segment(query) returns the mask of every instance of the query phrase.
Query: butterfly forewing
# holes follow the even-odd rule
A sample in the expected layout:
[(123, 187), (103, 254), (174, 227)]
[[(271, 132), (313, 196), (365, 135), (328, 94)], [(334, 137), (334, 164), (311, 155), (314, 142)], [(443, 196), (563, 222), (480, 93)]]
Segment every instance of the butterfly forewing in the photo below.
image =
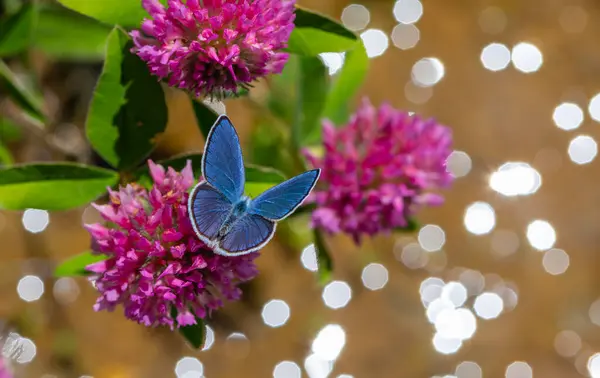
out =
[(194, 188), (191, 193), (189, 203), (189, 212), (191, 221), (194, 229), (201, 240), (208, 244), (213, 243), (220, 229), (225, 222), (233, 207), (233, 205), (224, 195), (207, 183), (201, 183)]
[(245, 176), (243, 160), (239, 138), (230, 120), (225, 116), (220, 116), (211, 130), (207, 138), (202, 164), (203, 175), (208, 183), (223, 194), (231, 203), (236, 203), (243, 195), (245, 180)]
[(247, 213), (234, 222), (229, 230), (219, 242), (219, 253), (227, 255), (240, 255), (252, 252), (262, 248), (272, 237), (275, 231), (275, 223), (258, 215), (249, 214)]
[(253, 200), (249, 209), (249, 213), (259, 215), (265, 218), (276, 221), (283, 219), (293, 212), (306, 198), (316, 183), (320, 174), (320, 170), (316, 170), (308, 171), (267, 190)]

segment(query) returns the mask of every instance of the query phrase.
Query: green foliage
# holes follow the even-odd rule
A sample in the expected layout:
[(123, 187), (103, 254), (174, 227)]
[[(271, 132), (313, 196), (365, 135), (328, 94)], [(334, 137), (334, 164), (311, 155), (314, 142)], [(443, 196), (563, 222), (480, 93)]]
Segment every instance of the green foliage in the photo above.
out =
[(14, 161), (14, 160), (11, 153), (7, 147), (7, 146), (3, 144), (2, 140), (0, 138), (0, 167), (13, 165)]
[(197, 100), (192, 99), (192, 104), (194, 112), (197, 122), (199, 128), (202, 134), (206, 139), (209, 133), (211, 128), (216, 121), (219, 115), (210, 108), (205, 104)]
[(117, 27), (112, 30), (107, 40), (105, 63), (94, 94), (86, 123), (87, 136), (92, 146), (104, 160), (119, 170), (127, 170), (137, 165), (148, 156), (155, 146), (155, 138), (166, 129), (167, 121), (167, 107), (161, 85), (150, 74), (146, 65), (135, 55), (130, 53), (131, 42), (126, 34)]
[(10, 143), (15, 142), (21, 139), (22, 133), (19, 127), (15, 124), (7, 119), (0, 117), (0, 142)]
[(354, 33), (346, 28), (338, 22), (330, 18), (313, 11), (296, 6), (296, 10), (295, 27), (288, 42), (288, 51), (299, 55), (314, 56), (324, 52), (341, 52), (351, 50), (355, 45), (358, 38)]
[(206, 326), (204, 323), (203, 319), (196, 317), (197, 324), (178, 328), (180, 333), (185, 339), (192, 348), (197, 349), (201, 349), (204, 347), (206, 339)]
[(118, 176), (116, 172), (100, 168), (71, 163), (36, 163), (38, 164), (21, 165), (0, 169), (0, 210), (23, 210), (29, 208), (49, 210), (65, 210), (79, 207), (87, 204), (101, 196), (106, 191), (106, 187), (115, 185), (118, 181)]
[(320, 123), (329, 85), (329, 80), (327, 70), (323, 63), (319, 58), (313, 57), (301, 57), (297, 88), (296, 108), (297, 112), (294, 124), (294, 139), (303, 145), (321, 141), (321, 127)]
[(308, 28), (295, 28), (292, 33), (288, 42), (288, 46), (287, 51), (295, 54), (307, 56), (315, 56), (321, 53), (330, 52), (342, 52), (350, 50), (355, 46), (356, 41), (339, 35), (323, 31), (319, 29), (306, 27)]
[(0, 57), (15, 55), (27, 49), (30, 44), (32, 33), (36, 20), (37, 13), (33, 4), (29, 3), (22, 6), (20, 10), (14, 14), (0, 20)]
[(38, 97), (31, 93), (16, 76), (4, 62), (0, 59), (0, 88), (6, 91), (10, 95), (11, 99), (36, 121), (43, 125), (45, 117), (42, 108), (41, 102)]
[(94, 61), (103, 59), (107, 38), (112, 28), (88, 17), (61, 7), (45, 7), (40, 10), (39, 18), (33, 36), (33, 46), (54, 58), (63, 60)]
[(341, 124), (347, 121), (348, 115), (348, 106), (350, 102), (355, 96), (365, 79), (369, 65), (369, 60), (364, 45), (361, 40), (352, 51), (346, 53), (343, 67), (333, 82), (325, 103), (325, 108), (323, 114), (323, 118), (327, 118), (336, 124)]
[(330, 254), (324, 239), (323, 233), (318, 229), (314, 229), (313, 231), (315, 251), (316, 253), (318, 268), (318, 275), (320, 283), (323, 284), (330, 282), (334, 266), (333, 265), (333, 261)]
[(57, 0), (64, 6), (84, 15), (88, 16), (110, 25), (120, 25), (126, 27), (139, 27), (144, 17), (148, 16), (147, 12), (143, 9), (141, 0)]
[(91, 274), (92, 273), (85, 269), (88, 265), (105, 260), (108, 258), (106, 255), (95, 254), (90, 251), (86, 251), (70, 258), (64, 261), (55, 269), (54, 276), (57, 277), (84, 276)]

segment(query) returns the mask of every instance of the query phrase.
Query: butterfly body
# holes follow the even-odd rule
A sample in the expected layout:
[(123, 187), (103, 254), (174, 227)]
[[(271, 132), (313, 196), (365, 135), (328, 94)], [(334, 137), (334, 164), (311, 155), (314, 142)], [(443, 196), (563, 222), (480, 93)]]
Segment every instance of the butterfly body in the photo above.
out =
[(253, 199), (244, 195), (245, 174), (239, 139), (231, 121), (225, 116), (220, 116), (208, 135), (202, 162), (202, 170), (205, 179), (193, 188), (188, 204), (188, 211), (192, 225), (198, 237), (218, 254), (229, 256), (235, 256), (254, 252), (267, 244), (275, 233), (276, 223), (290, 215), (306, 198), (318, 180), (320, 170), (308, 171), (269, 189)]
[(217, 237), (217, 240), (221, 240), (229, 231), (236, 222), (246, 214), (251, 201), (250, 197), (243, 197), (240, 201), (234, 205), (230, 213), (219, 230)]

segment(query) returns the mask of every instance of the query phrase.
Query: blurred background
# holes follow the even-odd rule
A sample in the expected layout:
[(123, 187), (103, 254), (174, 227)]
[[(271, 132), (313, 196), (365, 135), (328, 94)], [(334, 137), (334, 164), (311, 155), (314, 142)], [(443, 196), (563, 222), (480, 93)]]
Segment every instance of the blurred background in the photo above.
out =
[[(377, 105), (383, 102), (436, 119), (454, 129), (455, 149), (447, 165), (457, 178), (442, 207), (425, 210), (418, 217), (422, 227), (418, 232), (378, 237), (357, 247), (344, 236), (327, 239), (335, 262), (334, 281), (324, 287), (317, 282), (314, 247), (304, 240), (307, 219), (287, 224), (258, 260), (261, 275), (245, 287), (244, 300), (229, 304), (208, 321), (210, 330), (204, 351), (190, 350), (178, 334), (162, 329), (147, 329), (127, 320), (119, 313), (93, 313), (96, 292), (87, 280), (51, 277), (57, 262), (89, 248), (89, 237), (81, 225), (99, 220), (92, 207), (50, 214), (44, 211), (0, 212), (0, 317), (4, 330), (21, 334), (24, 350), (15, 364), (16, 377), (179, 378), (217, 377), (334, 378), (399, 377), (414, 378), (547, 377), (600, 377), (600, 236), (600, 195), (596, 140), (600, 134), (600, 3), (589, 0), (424, 0), (330, 1), (301, 0), (300, 4), (330, 15), (361, 35), (372, 63), (361, 93)], [(15, 108), (0, 98), (0, 114), (4, 116), (0, 136), (19, 162), (61, 159), (93, 161), (83, 133), (86, 110), (101, 64), (100, 60), (54, 57), (50, 43), (28, 55), (52, 120), (51, 133), (43, 134), (27, 123), (14, 127)], [(258, 86), (248, 98), (213, 105), (231, 117), (240, 132), (247, 159), (276, 166), (286, 157), (256, 154), (257, 146), (278, 145), (277, 137), (256, 131), (267, 119), (264, 106), (284, 113), (290, 87), (286, 74)], [(153, 157), (160, 158), (187, 151), (202, 151), (203, 143), (186, 95), (169, 89), (170, 125)], [(332, 76), (342, 66), (344, 54), (323, 54)], [(82, 48), (101, 50), (103, 40), (82, 40)], [(18, 73), (19, 61), (8, 63)]]

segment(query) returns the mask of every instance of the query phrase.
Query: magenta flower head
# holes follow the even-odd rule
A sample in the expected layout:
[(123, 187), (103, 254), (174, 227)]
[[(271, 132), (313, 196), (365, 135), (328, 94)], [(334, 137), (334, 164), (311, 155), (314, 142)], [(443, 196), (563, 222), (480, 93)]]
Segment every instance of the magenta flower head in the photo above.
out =
[(168, 81), (169, 85), (188, 90), (198, 96), (207, 96), (213, 98), (222, 98), (228, 93), (236, 94), (239, 88), (248, 89), (253, 81), (269, 74), (281, 72), (289, 54), (283, 52), (294, 26), (294, 0), (169, 0), (166, 8), (157, 0), (142, 0), (142, 4), (152, 18), (143, 20), (141, 30), (131, 31), (134, 42), (133, 52), (148, 64), (152, 74)]
[[(92, 237), (92, 250), (110, 257), (106, 260), (90, 265), (86, 268), (93, 273), (92, 280), (100, 295), (93, 309), (112, 311), (118, 305), (123, 305), (126, 317), (147, 326), (167, 325), (171, 327), (196, 324), (195, 317), (204, 318), (209, 311), (223, 307), (222, 299), (237, 300), (242, 296), (238, 284), (256, 277), (257, 270), (253, 260), (257, 257), (257, 253), (234, 257), (226, 257), (215, 254), (197, 238), (188, 217), (187, 205), (188, 191), (194, 183), (191, 162), (179, 173), (170, 167), (167, 171), (161, 166), (149, 161), (149, 166), (154, 185), (150, 191), (136, 185), (128, 185), (118, 191), (109, 191), (110, 199), (108, 205), (96, 206), (107, 223), (85, 225)], [(178, 315), (173, 319), (173, 308)]]
[(437, 205), (443, 203), (443, 197), (431, 192), (439, 188), (446, 187), (452, 182), (452, 176), (446, 169), (445, 162), (451, 151), (452, 137), (451, 130), (432, 120), (427, 120), (395, 109), (386, 104), (376, 109), (365, 98), (348, 124), (337, 130), (331, 122), (325, 121), (323, 129), (324, 154), (321, 158), (305, 150), (305, 156), (314, 167), (322, 169), (320, 183), (323, 187), (316, 187), (313, 199), (317, 206), (312, 216), (312, 225), (331, 233), (343, 232), (352, 236), (358, 245), (363, 235), (372, 235), (407, 226), (409, 221), (418, 208), (424, 205)]

